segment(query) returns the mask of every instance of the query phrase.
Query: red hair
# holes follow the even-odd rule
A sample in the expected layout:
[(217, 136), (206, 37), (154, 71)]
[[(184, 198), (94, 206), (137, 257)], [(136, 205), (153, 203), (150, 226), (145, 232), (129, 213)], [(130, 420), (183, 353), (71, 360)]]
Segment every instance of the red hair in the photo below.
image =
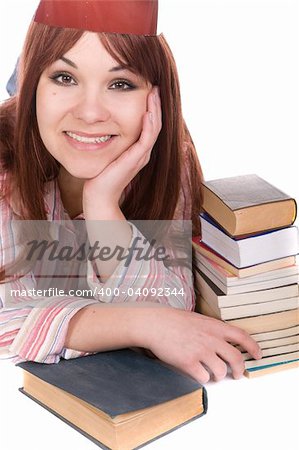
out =
[[(181, 176), (186, 157), (190, 168), (189, 176), (190, 190), (193, 205), (192, 218), (195, 234), (199, 232), (200, 186), (202, 174), (194, 146), (183, 120), (178, 77), (174, 58), (163, 36), (140, 36), (99, 33), (99, 37), (108, 52), (118, 61), (143, 77), (153, 85), (159, 85), (162, 104), (163, 123), (161, 131), (153, 149), (150, 161), (136, 176), (122, 206), (122, 211), (128, 220), (169, 220), (173, 218), (181, 186)], [(42, 72), (51, 64), (72, 48), (85, 31), (52, 27), (32, 22), (27, 35), (19, 67), (18, 94), (3, 104), (0, 110), (0, 131), (1, 135), (0, 160), (2, 169), (8, 173), (9, 183), (3, 185), (3, 196), (9, 196), (10, 185), (13, 185), (21, 204), (22, 218), (32, 220), (36, 219), (41, 220), (46, 218), (44, 202), (44, 186), (46, 182), (57, 177), (59, 170), (59, 164), (49, 153), (42, 142), (37, 125), (35, 98), (37, 86)], [(183, 156), (183, 148), (187, 154)]]

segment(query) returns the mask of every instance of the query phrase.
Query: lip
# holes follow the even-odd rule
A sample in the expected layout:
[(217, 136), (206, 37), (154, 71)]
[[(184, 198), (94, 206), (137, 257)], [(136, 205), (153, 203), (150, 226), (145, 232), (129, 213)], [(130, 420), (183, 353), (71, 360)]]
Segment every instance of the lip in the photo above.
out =
[[(80, 142), (68, 136), (65, 131), (63, 134), (67, 142), (73, 149), (81, 151), (96, 151), (101, 150), (109, 146), (111, 143), (118, 136), (114, 135), (111, 135), (111, 137), (108, 141), (104, 142), (96, 143), (88, 143)], [(106, 136), (110, 133), (104, 134), (89, 134), (67, 130), (79, 136), (86, 137), (97, 137)]]

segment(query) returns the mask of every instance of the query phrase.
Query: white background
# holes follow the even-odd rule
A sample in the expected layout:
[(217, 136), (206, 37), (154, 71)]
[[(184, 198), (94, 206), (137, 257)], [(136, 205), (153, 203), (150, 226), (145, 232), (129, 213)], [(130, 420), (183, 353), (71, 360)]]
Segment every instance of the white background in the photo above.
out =
[[(298, 200), (299, 196), (299, 49), (299, 0), (160, 0), (159, 32), (163, 32), (169, 42), (177, 61), (180, 76), (183, 101), (184, 115), (196, 145), (206, 180), (248, 173), (257, 173)], [(0, 100), (7, 96), (5, 86), (20, 52), (26, 30), (37, 5), (38, 0), (11, 0), (0, 2)]]
[[(298, 382), (299, 368), (249, 380), (245, 377), (237, 381), (228, 378), (218, 383), (211, 382), (207, 384), (209, 407), (208, 414), (184, 426), (144, 447), (145, 450), (298, 450), (299, 446), (298, 426), (299, 412), (299, 393)], [(97, 446), (43, 408), (20, 393), (17, 388), (22, 386), (21, 369), (15, 367), (10, 363), (0, 363), (0, 450), (98, 450)], [(138, 428), (134, 431), (138, 433)]]
[[(257, 173), (299, 201), (299, 39), (298, 0), (160, 0), (159, 31), (164, 33), (176, 57), (181, 81), (184, 115), (196, 145), (206, 179), (250, 173)], [(299, 409), (298, 369), (253, 380), (243, 379), (237, 382), (228, 379), (218, 384), (208, 383), (210, 410), (207, 416), (150, 445), (151, 449), (168, 450), (176, 448), (191, 450), (200, 448), (229, 450), (263, 448), (297, 450)], [(18, 393), (16, 389), (22, 384), (17, 368), (2, 364), (0, 368), (0, 445), (2, 450), (70, 448), (81, 450), (96, 449), (94, 445)], [(6, 98), (5, 86), (20, 52), (26, 29), (37, 4), (37, 0), (0, 1), (0, 99)]]

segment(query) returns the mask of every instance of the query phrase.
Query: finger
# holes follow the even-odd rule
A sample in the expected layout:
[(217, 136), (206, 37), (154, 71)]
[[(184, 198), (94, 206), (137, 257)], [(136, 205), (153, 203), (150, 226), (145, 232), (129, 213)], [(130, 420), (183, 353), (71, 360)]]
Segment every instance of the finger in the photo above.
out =
[(241, 352), (232, 345), (224, 341), (217, 345), (217, 353), (221, 359), (227, 362), (231, 368), (234, 379), (239, 379), (243, 374), (245, 369), (245, 365), (243, 356), (242, 356)]
[(153, 91), (154, 109), (155, 110), (154, 113), (157, 120), (156, 119), (156, 124), (159, 130), (161, 129), (162, 123), (162, 114), (161, 101), (159, 87), (155, 85), (155, 89)]
[(141, 144), (138, 146), (140, 147), (140, 151), (150, 151), (152, 148), (156, 140), (157, 136), (157, 134), (154, 123), (155, 119), (155, 115), (154, 108), (150, 109), (144, 114), (141, 134), (137, 144)]
[(116, 166), (122, 163), (125, 164), (128, 171), (132, 170), (133, 172), (132, 176), (135, 176), (144, 164), (144, 160), (149, 158), (153, 146), (156, 139), (154, 135), (152, 122), (149, 116), (149, 111), (143, 116), (142, 130), (141, 134), (137, 142), (136, 142), (128, 149), (119, 156), (115, 161)]
[(202, 384), (206, 384), (210, 379), (210, 375), (209, 373), (200, 362), (198, 362), (184, 368), (184, 372), (191, 376), (193, 378), (197, 381)]
[(143, 127), (142, 132), (139, 139), (136, 143), (134, 147), (131, 148), (132, 154), (134, 151), (135, 159), (142, 168), (150, 159), (152, 150), (157, 139), (158, 133), (154, 129), (153, 120), (154, 120), (151, 112), (147, 112), (144, 117), (143, 122)]
[(204, 358), (200, 358), (205, 365), (210, 371), (212, 373), (215, 380), (216, 381), (222, 380), (227, 374), (227, 366), (225, 362), (216, 354), (210, 351), (209, 351)]
[(161, 105), (159, 93), (158, 88), (155, 86), (148, 96), (147, 105), (147, 111), (144, 117), (143, 122), (143, 126), (141, 135), (139, 141), (144, 147), (150, 151), (154, 145), (160, 132), (162, 124), (161, 117)]
[(116, 164), (124, 162), (129, 169), (130, 166), (133, 171), (132, 176), (135, 176), (138, 171), (147, 164), (150, 158), (152, 149), (156, 141), (161, 128), (161, 112), (159, 116), (159, 110), (161, 110), (160, 100), (159, 97), (155, 100), (157, 89), (153, 88), (152, 92), (148, 95), (148, 109), (143, 118), (142, 129), (141, 134), (137, 142), (116, 160)]
[(254, 358), (259, 359), (263, 356), (260, 348), (258, 344), (246, 331), (232, 325), (224, 324), (228, 326), (223, 329), (223, 333), (224, 331), (223, 337), (225, 340), (235, 344), (238, 344)]

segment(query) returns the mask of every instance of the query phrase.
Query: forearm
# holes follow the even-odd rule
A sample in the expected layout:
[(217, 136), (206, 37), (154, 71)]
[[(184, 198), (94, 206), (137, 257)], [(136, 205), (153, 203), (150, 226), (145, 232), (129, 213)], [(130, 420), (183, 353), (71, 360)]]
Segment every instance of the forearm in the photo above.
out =
[[(140, 302), (142, 301), (157, 302), (167, 304), (172, 307), (190, 311), (194, 309), (194, 295), (192, 274), (191, 270), (183, 265), (175, 266), (168, 268), (160, 258), (155, 256), (156, 251), (145, 238), (135, 225), (131, 224), (132, 232), (131, 242), (127, 245), (131, 248), (124, 248), (124, 259), (121, 263), (119, 258), (115, 264), (115, 271), (112, 278), (103, 277), (104, 272), (99, 270), (100, 279), (96, 277), (95, 267), (88, 263), (88, 281), (90, 288), (96, 292), (96, 298), (103, 303), (103, 293), (109, 295), (109, 301), (117, 300), (117, 303), (132, 301)], [(109, 227), (105, 221), (103, 224), (97, 222), (89, 224), (86, 226), (94, 229), (89, 230), (89, 236), (96, 235), (102, 227), (109, 230), (108, 240), (119, 238), (128, 223), (120, 220), (114, 222)], [(171, 248), (167, 247), (166, 251), (170, 258), (176, 258)], [(102, 265), (102, 270), (106, 270), (105, 266), (109, 261), (98, 261), (97, 266)], [(121, 229), (119, 232), (111, 232), (112, 227)], [(99, 290), (99, 282), (105, 283)], [(114, 292), (116, 292), (116, 298), (114, 298)], [(161, 247), (165, 251), (165, 247)]]
[(148, 349), (161, 360), (187, 373), (202, 383), (207, 382), (210, 377), (207, 367), (213, 373), (216, 380), (222, 379), (226, 375), (227, 369), (226, 363), (230, 365), (235, 378), (239, 378), (244, 370), (244, 363), (242, 353), (231, 344), (236, 344), (256, 358), (261, 358), (260, 349), (255, 341), (244, 331), (220, 321), (192, 312), (182, 311), (162, 305), (149, 303), (131, 304), (124, 304), (104, 305), (99, 304), (87, 306), (74, 315), (70, 322), (64, 347), (85, 352), (96, 352), (105, 351), (128, 347), (142, 347)]
[(98, 352), (130, 347), (142, 347), (149, 348), (150, 336), (154, 324), (161, 308), (164, 308), (168, 306), (147, 302), (136, 304), (111, 304), (107, 305), (99, 304), (93, 304), (81, 309), (70, 321), (65, 342), (65, 347), (75, 350), (90, 352)]

